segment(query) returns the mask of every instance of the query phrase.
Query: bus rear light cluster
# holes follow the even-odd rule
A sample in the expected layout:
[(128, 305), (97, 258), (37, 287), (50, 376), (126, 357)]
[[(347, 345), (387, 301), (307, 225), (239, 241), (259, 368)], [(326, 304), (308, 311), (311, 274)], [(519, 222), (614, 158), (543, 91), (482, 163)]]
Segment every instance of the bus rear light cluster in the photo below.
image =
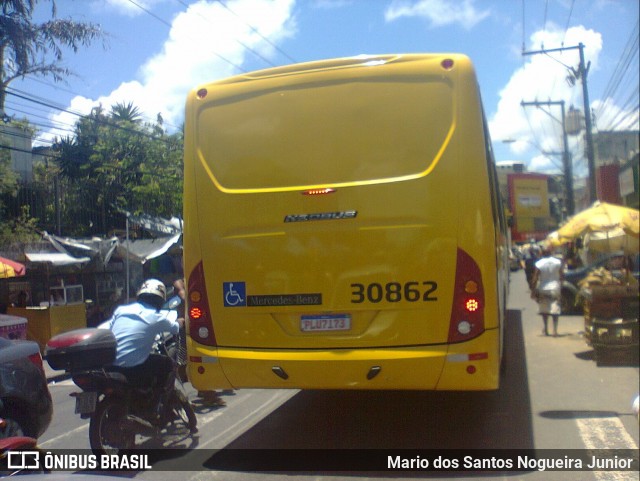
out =
[(188, 280), (188, 324), (189, 334), (194, 341), (204, 345), (213, 346), (217, 345), (212, 323), (206, 290), (204, 273), (201, 261), (196, 266), (191, 273)]
[(484, 331), (484, 293), (480, 269), (476, 262), (463, 249), (457, 249), (457, 256), (456, 273), (448, 339), (449, 343), (463, 342), (478, 336)]

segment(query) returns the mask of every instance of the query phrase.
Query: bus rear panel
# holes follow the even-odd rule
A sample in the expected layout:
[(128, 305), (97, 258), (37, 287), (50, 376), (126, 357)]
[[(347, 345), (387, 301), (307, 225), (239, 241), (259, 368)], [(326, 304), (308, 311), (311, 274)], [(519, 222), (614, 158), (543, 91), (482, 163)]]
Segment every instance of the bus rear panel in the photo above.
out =
[(189, 378), (197, 389), (242, 388), (482, 390), (498, 388), (505, 292), (503, 249), (506, 253), (491, 171), (493, 167), (474, 70), (469, 59), (460, 55), (392, 55), (323, 61), (264, 70), (200, 86), (189, 93), (185, 129), (184, 258), (187, 279)]

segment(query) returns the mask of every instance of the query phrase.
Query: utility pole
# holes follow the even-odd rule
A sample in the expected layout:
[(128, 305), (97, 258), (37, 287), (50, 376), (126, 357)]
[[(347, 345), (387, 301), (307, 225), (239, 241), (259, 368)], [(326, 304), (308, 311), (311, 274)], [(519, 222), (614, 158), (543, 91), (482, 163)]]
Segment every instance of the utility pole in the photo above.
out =
[(562, 120), (561, 122), (563, 134), (563, 153), (562, 151), (564, 180), (566, 207), (568, 215), (573, 215), (575, 212), (575, 208), (573, 186), (573, 178), (572, 159), (569, 151), (568, 142), (565, 124), (565, 101), (528, 102), (522, 101), (521, 104), (523, 107), (530, 106), (534, 106), (536, 107), (557, 105), (561, 106), (562, 116)]
[(595, 202), (597, 199), (594, 150), (593, 145), (592, 124), (590, 104), (587, 83), (587, 78), (590, 67), (590, 62), (585, 66), (584, 49), (584, 44), (580, 43), (578, 46), (566, 47), (551, 49), (544, 49), (536, 51), (523, 51), (522, 55), (546, 54), (559, 51), (572, 50), (579, 49), (579, 65), (577, 70), (572, 68), (569, 69), (575, 79), (580, 79), (582, 84), (586, 139), (586, 151), (588, 163), (589, 179), (589, 197), (591, 202)]

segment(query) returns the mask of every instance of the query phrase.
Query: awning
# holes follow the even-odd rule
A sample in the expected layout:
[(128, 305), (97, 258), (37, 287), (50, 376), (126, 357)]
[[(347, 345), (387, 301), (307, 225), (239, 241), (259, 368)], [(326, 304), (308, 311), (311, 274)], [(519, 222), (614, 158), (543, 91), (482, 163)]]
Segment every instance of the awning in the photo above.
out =
[(118, 247), (118, 253), (123, 257), (129, 256), (130, 259), (144, 264), (145, 262), (163, 255), (169, 251), (172, 247), (181, 245), (181, 233), (170, 237), (166, 237), (154, 239), (149, 239), (129, 241), (123, 241)]
[(76, 258), (64, 253), (24, 253), (27, 260), (34, 263), (49, 263), (55, 266), (61, 266), (76, 265), (86, 263), (90, 261), (89, 257)]

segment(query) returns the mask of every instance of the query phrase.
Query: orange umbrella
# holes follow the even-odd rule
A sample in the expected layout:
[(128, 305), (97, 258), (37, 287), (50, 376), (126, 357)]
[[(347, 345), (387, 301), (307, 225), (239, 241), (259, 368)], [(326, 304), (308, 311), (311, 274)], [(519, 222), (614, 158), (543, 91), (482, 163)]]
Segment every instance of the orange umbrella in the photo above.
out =
[(26, 272), (26, 268), (24, 265), (6, 258), (0, 257), (0, 278), (8, 278), (13, 277), (24, 276)]

